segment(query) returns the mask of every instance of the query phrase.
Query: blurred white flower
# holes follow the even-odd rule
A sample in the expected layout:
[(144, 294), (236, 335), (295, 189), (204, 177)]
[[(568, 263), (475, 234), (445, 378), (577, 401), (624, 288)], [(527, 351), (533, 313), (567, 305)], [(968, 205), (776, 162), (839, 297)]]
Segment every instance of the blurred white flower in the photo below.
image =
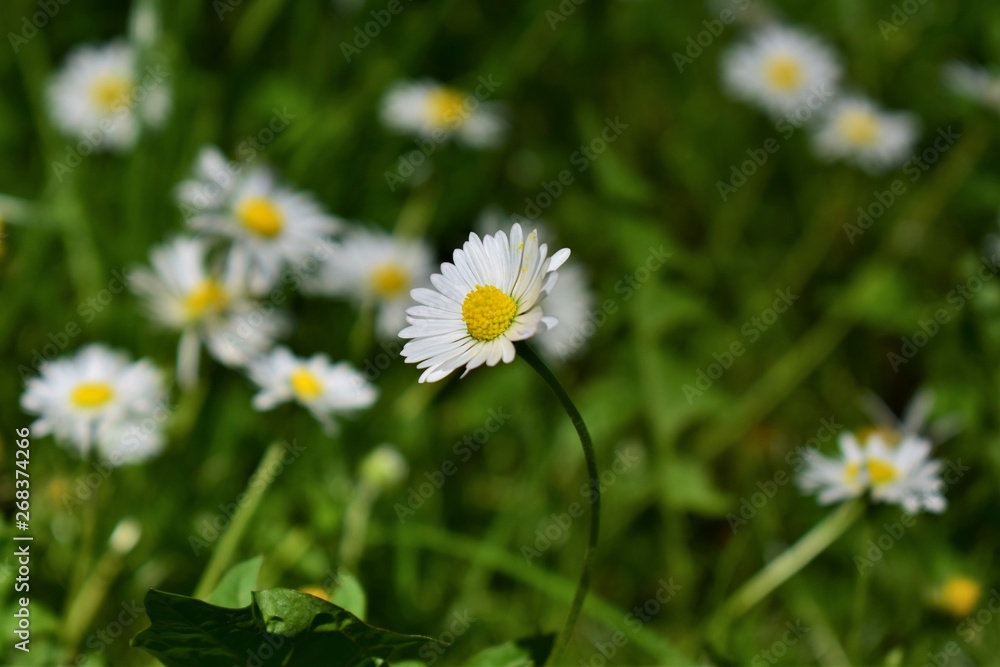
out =
[(773, 23), (754, 31), (748, 40), (733, 46), (723, 54), (721, 62), (723, 83), (727, 90), (735, 97), (756, 105), (776, 116), (791, 113), (810, 103), (815, 104), (831, 97), (836, 91), (841, 69), (834, 51), (813, 35)]
[(159, 452), (164, 442), (159, 427), (165, 419), (152, 419), (153, 428), (140, 430), (137, 425), (150, 418), (159, 409), (163, 409), (166, 394), (161, 373), (147, 360), (132, 362), (126, 355), (99, 344), (91, 344), (82, 348), (73, 356), (43, 363), (38, 377), (29, 379), (20, 403), (24, 410), (39, 416), (30, 428), (39, 436), (52, 435), (60, 442), (71, 445), (81, 456), (85, 456), (95, 447), (102, 456), (115, 465), (143, 460)]
[(824, 456), (812, 449), (806, 450), (805, 457), (806, 465), (798, 479), (799, 486), (805, 492), (818, 492), (818, 499), (821, 504), (828, 504), (859, 496), (867, 489), (867, 473), (864, 467), (864, 457), (862, 448), (853, 434), (845, 432), (839, 438), (840, 456), (833, 458)]
[(919, 124), (915, 116), (905, 112), (885, 112), (867, 99), (854, 97), (838, 100), (830, 107), (814, 137), (814, 144), (817, 155), (822, 159), (829, 160), (843, 159), (854, 163), (871, 173), (877, 173), (893, 167), (899, 167), (911, 156), (918, 132)]
[(242, 258), (230, 254), (222, 265), (210, 267), (208, 261), (209, 247), (204, 239), (180, 237), (151, 250), (152, 269), (138, 268), (131, 271), (129, 283), (133, 291), (146, 299), (146, 305), (152, 319), (163, 326), (182, 332), (178, 353), (178, 377), (182, 386), (189, 389), (197, 380), (200, 345), (202, 341), (216, 359), (229, 366), (241, 366), (257, 355), (271, 348), (275, 339), (284, 332), (287, 323), (285, 317), (271, 306), (264, 308), (250, 297), (247, 285), (247, 267)]
[(414, 303), (410, 295), (411, 289), (429, 285), (429, 277), (432, 271), (432, 252), (424, 241), (416, 239), (399, 239), (383, 231), (358, 228), (352, 228), (346, 232), (340, 243), (334, 245), (317, 273), (305, 280), (303, 287), (307, 292), (321, 295), (344, 297), (363, 305), (374, 305), (377, 309), (376, 330), (381, 339), (394, 339), (406, 323), (406, 308)]
[(426, 79), (418, 81), (401, 81), (393, 85), (384, 96), (381, 107), (381, 116), (385, 125), (395, 131), (442, 143), (453, 136), (471, 147), (487, 147), (499, 144), (505, 135), (506, 127), (499, 103), (483, 101), (477, 96)]
[(516, 357), (514, 342), (527, 339), (558, 324), (558, 319), (543, 314), (541, 303), (552, 290), (558, 277), (556, 271), (570, 255), (568, 248), (560, 250), (550, 257), (545, 244), (539, 244), (537, 232), (533, 231), (524, 238), (520, 224), (514, 224), (508, 237), (503, 231), (481, 238), (473, 232), (462, 248), (454, 252), (453, 261), (441, 264), (441, 273), (433, 274), (430, 279), (434, 289), (420, 288), (413, 290), (412, 296), (420, 304), (407, 309), (408, 327), (399, 332), (400, 337), (410, 339), (401, 351), (406, 360), (424, 370), (419, 382), (431, 382), (443, 379), (459, 367), (465, 365), (465, 373), (484, 364), (494, 366), (501, 361), (508, 364)]
[(584, 349), (587, 341), (594, 333), (596, 329), (591, 316), (595, 300), (590, 288), (586, 273), (581, 267), (572, 262), (567, 262), (559, 271), (559, 278), (546, 299), (544, 310), (558, 320), (558, 326), (539, 333), (536, 338), (540, 352), (550, 360), (565, 360), (575, 356)]
[(301, 268), (307, 261), (328, 252), (329, 236), (340, 228), (340, 221), (324, 212), (319, 204), (308, 194), (293, 190), (279, 183), (269, 169), (257, 167), (234, 173), (229, 167), (224, 156), (211, 146), (202, 149), (196, 161), (193, 177), (180, 183), (175, 194), (190, 226), (211, 236), (231, 243), (232, 253), (246, 256), (249, 272), (249, 286), (254, 294), (261, 294), (275, 285), (286, 268)]
[(295, 357), (287, 348), (277, 347), (268, 354), (260, 356), (247, 366), (247, 375), (261, 388), (253, 400), (254, 408), (261, 411), (270, 410), (282, 403), (294, 401), (306, 407), (328, 432), (335, 431), (334, 415), (347, 414), (371, 406), (377, 398), (377, 389), (365, 380), (363, 375), (346, 362), (331, 363), (325, 354), (317, 354), (308, 359)]
[(127, 150), (135, 144), (143, 126), (154, 128), (161, 126), (168, 116), (171, 104), (169, 86), (165, 79), (170, 75), (162, 67), (150, 68), (144, 74), (139, 68), (135, 52), (126, 42), (117, 40), (98, 46), (82, 46), (71, 52), (65, 63), (48, 84), (47, 98), (50, 115), (61, 131), (88, 142), (97, 150)]
[(370, 452), (361, 462), (359, 468), (359, 475), (362, 482), (379, 491), (383, 491), (394, 486), (403, 480), (408, 473), (409, 467), (406, 460), (396, 448), (388, 444), (382, 444)]
[(996, 112), (1000, 112), (1000, 75), (988, 69), (957, 61), (953, 61), (946, 64), (943, 71), (943, 76), (945, 84), (952, 92), (980, 103)]

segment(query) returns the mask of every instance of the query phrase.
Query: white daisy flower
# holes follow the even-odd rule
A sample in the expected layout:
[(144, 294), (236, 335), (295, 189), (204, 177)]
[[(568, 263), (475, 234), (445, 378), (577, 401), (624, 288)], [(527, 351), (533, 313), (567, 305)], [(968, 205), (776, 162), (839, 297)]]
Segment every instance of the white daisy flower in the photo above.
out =
[(806, 466), (798, 476), (798, 484), (804, 492), (819, 492), (818, 501), (825, 505), (862, 495), (867, 487), (867, 472), (864, 465), (864, 452), (856, 437), (852, 433), (844, 432), (839, 437), (840, 456), (835, 458), (826, 457), (813, 449), (806, 450), (805, 458)]
[[(275, 285), (286, 267), (298, 267), (315, 256), (317, 248), (324, 248), (328, 243), (328, 236), (339, 229), (340, 221), (326, 214), (311, 196), (280, 184), (269, 170), (259, 167), (234, 175), (227, 167), (224, 157), (210, 148), (201, 152), (196, 164), (194, 178), (181, 183), (176, 194), (181, 207), (194, 207), (195, 213), (186, 217), (192, 228), (231, 242), (233, 252), (247, 257), (250, 273), (250, 287), (256, 295), (265, 292)], [(228, 181), (219, 176), (220, 171), (229, 176)]]
[(494, 366), (501, 361), (509, 364), (515, 357), (514, 342), (527, 339), (558, 324), (558, 319), (544, 315), (540, 304), (552, 290), (558, 277), (556, 271), (570, 255), (569, 249), (561, 249), (549, 258), (546, 244), (540, 245), (535, 231), (524, 237), (520, 225), (514, 224), (508, 237), (503, 231), (481, 238), (472, 232), (461, 250), (455, 250), (452, 263), (441, 264), (441, 273), (433, 274), (430, 280), (435, 289), (419, 288), (412, 291), (412, 297), (420, 304), (407, 310), (409, 326), (400, 332), (400, 337), (410, 339), (401, 352), (407, 361), (424, 370), (419, 382), (432, 382), (442, 379), (464, 364), (466, 373), (483, 364)]
[(980, 103), (995, 111), (1000, 112), (1000, 75), (988, 69), (957, 61), (953, 61), (947, 64), (944, 69), (943, 76), (945, 84), (952, 92)]
[(383, 231), (355, 228), (348, 231), (340, 243), (335, 245), (315, 276), (309, 278), (306, 284), (308, 291), (317, 294), (346, 297), (364, 306), (373, 305), (377, 307), (376, 327), (379, 337), (393, 339), (406, 324), (406, 308), (414, 304), (410, 294), (411, 289), (429, 284), (429, 277), (432, 271), (432, 252), (424, 241), (413, 239), (399, 239)]
[(841, 69), (834, 52), (824, 43), (812, 35), (780, 25), (769, 25), (754, 32), (748, 41), (733, 46), (723, 55), (721, 63), (723, 83), (733, 96), (758, 106), (776, 116), (794, 112), (810, 102), (812, 98), (825, 99), (836, 91)]
[(276, 347), (270, 354), (259, 357), (247, 366), (248, 377), (262, 389), (253, 399), (254, 408), (261, 411), (270, 410), (282, 403), (294, 401), (306, 407), (329, 433), (335, 430), (334, 415), (346, 414), (371, 406), (377, 398), (377, 389), (365, 380), (363, 375), (346, 362), (331, 363), (325, 354), (317, 354), (308, 359), (298, 358), (285, 347)]
[(248, 296), (246, 264), (240, 258), (230, 255), (224, 266), (214, 270), (208, 266), (208, 243), (203, 239), (180, 237), (168, 243), (153, 249), (151, 253), (152, 270), (141, 268), (133, 270), (128, 281), (134, 292), (147, 299), (147, 305), (151, 318), (159, 324), (182, 333), (178, 353), (178, 377), (182, 386), (190, 387), (196, 384), (201, 343), (205, 344), (210, 353), (218, 360), (227, 366), (242, 366), (259, 354), (268, 350), (287, 327), (285, 317), (271, 307), (266, 310)]
[[(114, 464), (146, 458), (162, 449), (162, 438), (157, 431), (142, 443), (125, 442), (124, 437), (129, 426), (144, 419), (165, 402), (165, 390), (160, 372), (147, 360), (131, 362), (127, 356), (102, 345), (92, 344), (82, 348), (73, 356), (43, 363), (38, 377), (29, 379), (21, 399), (22, 409), (39, 417), (31, 426), (33, 432), (40, 436), (53, 435), (57, 440), (72, 445), (81, 456), (86, 456), (94, 446)], [(132, 456), (119, 458), (111, 455), (117, 452), (124, 452)], [(125, 451), (125, 444), (136, 445)]]
[(506, 126), (499, 103), (482, 101), (476, 96), (426, 79), (418, 81), (404, 81), (394, 84), (384, 96), (381, 107), (381, 115), (384, 125), (395, 131), (442, 143), (453, 136), (460, 141), (472, 147), (489, 147), (499, 144), (505, 135)]
[(817, 130), (814, 139), (815, 150), (822, 159), (829, 160), (844, 159), (855, 163), (870, 173), (877, 173), (904, 163), (912, 153), (913, 145), (917, 138), (919, 123), (911, 113), (883, 111), (870, 101), (862, 98), (855, 97), (837, 100), (824, 116), (822, 124)]
[(49, 110), (55, 124), (66, 134), (76, 136), (91, 143), (95, 149), (121, 151), (132, 147), (136, 142), (143, 126), (155, 128), (163, 124), (170, 111), (170, 93), (163, 74), (148, 74), (144, 76), (133, 48), (123, 41), (113, 41), (99, 46), (82, 46), (70, 53), (64, 66), (52, 79), (47, 89)]
[(539, 333), (537, 337), (539, 351), (550, 360), (566, 360), (576, 355), (584, 348), (587, 341), (595, 332), (596, 328), (591, 316), (595, 300), (585, 271), (575, 263), (566, 263), (559, 271), (559, 279), (546, 299), (545, 310), (559, 321), (559, 326)]
[(942, 466), (939, 461), (930, 459), (931, 444), (926, 439), (908, 435), (892, 445), (879, 431), (874, 431), (865, 442), (865, 464), (871, 489), (871, 497), (876, 501), (898, 504), (911, 514), (924, 510), (939, 513), (945, 509), (946, 503), (943, 495), (944, 483), (940, 476)]

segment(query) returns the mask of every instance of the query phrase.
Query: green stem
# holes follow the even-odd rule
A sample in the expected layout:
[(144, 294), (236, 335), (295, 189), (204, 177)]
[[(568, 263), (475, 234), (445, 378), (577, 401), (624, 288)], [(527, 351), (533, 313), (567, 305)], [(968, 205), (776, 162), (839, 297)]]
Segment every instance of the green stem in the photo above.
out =
[(516, 344), (519, 353), (548, 385), (560, 402), (574, 426), (580, 439), (586, 464), (590, 485), (594, 495), (590, 512), (589, 537), (585, 550), (583, 567), (569, 613), (546, 664), (553, 666), (568, 644), (588, 591), (592, 567), (592, 558), (598, 542), (600, 517), (600, 492), (599, 475), (592, 441), (582, 417), (572, 401), (558, 380), (541, 359), (526, 342), (522, 341)]
[(864, 500), (855, 500), (843, 504), (836, 510), (815, 526), (796, 543), (772, 561), (749, 580), (724, 603), (716, 615), (717, 620), (731, 621), (743, 614), (797, 573), (844, 533), (863, 512), (865, 505)]
[(231, 562), (240, 540), (273, 478), (267, 471), (279, 463), (285, 450), (282, 442), (274, 442), (269, 446), (256, 470), (248, 482), (248, 486), (243, 496), (242, 506), (233, 519), (231, 524), (220, 540), (194, 591), (193, 597), (203, 599), (213, 590)]

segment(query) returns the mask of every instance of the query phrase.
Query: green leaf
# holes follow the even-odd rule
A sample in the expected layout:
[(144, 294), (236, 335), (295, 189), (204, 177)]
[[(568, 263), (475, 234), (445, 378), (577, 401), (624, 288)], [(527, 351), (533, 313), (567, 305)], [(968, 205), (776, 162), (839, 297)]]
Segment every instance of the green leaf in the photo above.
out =
[(398, 634), (368, 625), (343, 608), (302, 592), (278, 588), (253, 593), (250, 606), (238, 609), (223, 608), (189, 597), (152, 590), (145, 597), (145, 606), (152, 625), (132, 639), (132, 645), (146, 650), (168, 667), (230, 667), (234, 664), (252, 663), (264, 667), (309, 667), (320, 664), (332, 667), (356, 667), (373, 664), (374, 658), (388, 660), (397, 650), (418, 644), (441, 643), (427, 637)]
[(536, 667), (545, 663), (554, 645), (556, 634), (550, 634), (521, 639), (515, 642), (511, 641), (483, 650), (465, 662), (466, 667)]
[(243, 607), (250, 604), (252, 597), (252, 592), (256, 587), (257, 580), (263, 561), (263, 557), (259, 556), (236, 564), (224, 575), (218, 585), (206, 599), (208, 603), (219, 606), (233, 608)]
[(366, 615), (366, 609), (367, 603), (365, 591), (356, 577), (345, 571), (339, 571), (337, 578), (337, 587), (333, 593), (330, 602), (350, 612), (363, 620)]

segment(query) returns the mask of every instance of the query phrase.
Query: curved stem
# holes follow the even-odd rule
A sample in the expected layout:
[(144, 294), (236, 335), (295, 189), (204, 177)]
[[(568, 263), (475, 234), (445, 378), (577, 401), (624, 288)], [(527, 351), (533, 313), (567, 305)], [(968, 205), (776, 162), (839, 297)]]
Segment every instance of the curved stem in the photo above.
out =
[(598, 542), (600, 514), (600, 483), (592, 441), (582, 417), (563, 387), (548, 367), (526, 342), (522, 341), (516, 344), (519, 353), (548, 385), (559, 400), (574, 426), (580, 439), (586, 464), (593, 500), (590, 512), (589, 535), (585, 550), (583, 567), (569, 613), (546, 664), (553, 666), (568, 644), (588, 591), (592, 566), (592, 557)]

